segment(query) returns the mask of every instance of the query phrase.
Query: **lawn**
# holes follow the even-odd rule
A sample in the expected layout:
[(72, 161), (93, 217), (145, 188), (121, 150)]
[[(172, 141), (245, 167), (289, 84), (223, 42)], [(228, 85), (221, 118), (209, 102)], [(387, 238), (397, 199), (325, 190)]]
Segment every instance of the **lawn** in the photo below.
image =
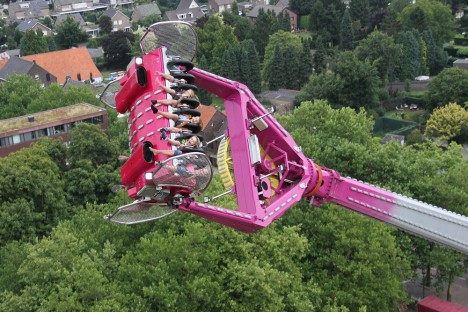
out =
[(386, 117), (405, 120), (412, 121), (419, 123), (421, 119), (422, 115), (424, 115), (425, 111), (426, 110), (407, 110), (401, 111), (394, 110), (386, 112), (384, 116)]

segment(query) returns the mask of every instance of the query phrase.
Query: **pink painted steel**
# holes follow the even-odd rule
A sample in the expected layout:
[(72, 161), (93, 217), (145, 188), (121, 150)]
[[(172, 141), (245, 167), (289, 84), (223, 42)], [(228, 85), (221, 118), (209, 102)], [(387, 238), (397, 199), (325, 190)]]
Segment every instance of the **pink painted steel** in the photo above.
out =
[(390, 215), (392, 214), (394, 206), (395, 197), (393, 193), (360, 181), (354, 179), (341, 177), (336, 171), (322, 167), (323, 177), (323, 184), (312, 201), (312, 205), (319, 206), (325, 202), (332, 202), (372, 218), (386, 222), (391, 219)]
[[(169, 120), (165, 118), (160, 119), (156, 119), (156, 115), (151, 110), (151, 100), (164, 99), (168, 97), (165, 91), (154, 95), (154, 91), (160, 89), (157, 83), (157, 79), (164, 83), (164, 79), (155, 75), (156, 72), (164, 72), (164, 57), (162, 49), (158, 49), (141, 57), (143, 63), (138, 65), (134, 62), (130, 67), (125, 77), (121, 79), (122, 88), (116, 97), (116, 109), (121, 113), (129, 112), (128, 122), (129, 126), (129, 145), (131, 152), (130, 158), (126, 162), (121, 168), (122, 184), (127, 187), (129, 197), (138, 198), (137, 193), (145, 184), (145, 173), (154, 171), (156, 169), (154, 162), (148, 162), (143, 159), (143, 142), (150, 142), (155, 149), (162, 149), (166, 150), (171, 149), (171, 145), (166, 141), (160, 139), (160, 134), (157, 129), (169, 126)], [(147, 83), (145, 87), (138, 84), (136, 70), (141, 65), (146, 71), (146, 75)], [(157, 161), (163, 161), (169, 156), (159, 155), (154, 159)], [(167, 107), (163, 105), (158, 108), (162, 111), (168, 111)]]

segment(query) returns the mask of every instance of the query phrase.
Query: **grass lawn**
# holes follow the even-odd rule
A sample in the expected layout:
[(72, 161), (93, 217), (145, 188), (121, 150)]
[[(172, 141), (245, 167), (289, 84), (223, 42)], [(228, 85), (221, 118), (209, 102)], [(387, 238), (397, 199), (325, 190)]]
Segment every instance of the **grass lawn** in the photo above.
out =
[(403, 96), (413, 97), (417, 97), (419, 98), (424, 97), (427, 92), (428, 91), (413, 91), (405, 92), (407, 91), (402, 91), (400, 95)]
[(409, 110), (401, 111), (393, 110), (385, 113), (384, 117), (394, 118), (396, 119), (400, 119), (417, 122), (418, 124), (420, 116), (424, 114), (426, 112), (423, 110)]

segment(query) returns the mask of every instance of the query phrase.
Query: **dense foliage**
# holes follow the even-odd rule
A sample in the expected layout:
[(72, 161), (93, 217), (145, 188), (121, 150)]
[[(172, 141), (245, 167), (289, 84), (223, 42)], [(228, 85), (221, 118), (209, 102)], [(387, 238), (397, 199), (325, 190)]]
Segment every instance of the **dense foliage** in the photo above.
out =
[[(117, 155), (128, 153), (127, 124), (117, 120), (115, 111), (109, 111), (110, 127), (106, 133), (92, 124), (81, 124), (72, 130), (69, 146), (47, 139), (11, 155), (0, 162), (0, 247), (0, 311), (72, 310), (93, 311), (143, 311), (164, 310), (244, 311), (393, 311), (408, 302), (401, 283), (422, 271), (426, 286), (434, 285), (440, 290), (448, 283), (448, 299), (451, 282), (466, 270), (466, 257), (430, 242), (416, 238), (330, 204), (317, 209), (302, 201), (266, 230), (247, 235), (184, 213), (177, 213), (158, 222), (133, 226), (118, 226), (107, 222), (101, 217), (129, 201), (124, 191), (113, 193), (109, 190), (120, 182)], [(199, 67), (245, 83), (254, 93), (282, 88), (301, 90), (297, 108), (288, 115), (276, 116), (306, 154), (318, 164), (348, 175), (468, 216), (468, 161), (462, 157), (461, 146), (451, 143), (445, 152), (427, 140), (404, 147), (396, 144), (381, 145), (372, 135), (374, 123), (367, 112), (378, 108), (381, 89), (387, 82), (412, 80), (416, 75), (441, 73), (430, 82), (428, 96), (429, 109), (435, 109), (428, 122), (427, 133), (454, 140), (466, 134), (466, 107), (443, 106), (454, 101), (463, 106), (468, 100), (465, 74), (457, 69), (444, 69), (448, 58), (441, 45), (451, 37), (453, 19), (442, 2), (433, 0), (412, 2), (408, 0), (366, 0), (352, 1), (348, 11), (341, 0), (291, 0), (290, 6), (307, 19), (312, 38), (305, 38), (289, 32), (289, 16), (261, 10), (253, 26), (245, 16), (227, 11), (198, 21), (197, 33), (200, 43), (196, 62)], [(82, 102), (98, 104), (90, 89), (70, 87), (66, 90), (57, 85), (43, 88), (30, 77), (14, 75), (0, 85), (1, 119)], [(38, 34), (23, 34), (0, 21), (0, 43), (9, 47), (19, 46), (23, 49), (52, 49), (55, 41), (62, 47), (70, 47), (87, 40), (74, 22), (66, 20), (54, 38), (43, 38)], [(130, 33), (110, 32), (108, 20), (95, 18), (107, 34), (100, 38), (108, 67), (124, 68), (136, 50), (138, 38)], [(224, 192), (216, 176), (206, 194), (210, 196)], [(235, 207), (234, 198), (228, 196), (217, 199), (216, 206)], [(177, 7), (173, 1), (160, 1), (162, 12)], [(202, 92), (198, 95), (205, 105), (211, 102), (211, 95)], [(143, 23), (154, 21), (154, 15)]]

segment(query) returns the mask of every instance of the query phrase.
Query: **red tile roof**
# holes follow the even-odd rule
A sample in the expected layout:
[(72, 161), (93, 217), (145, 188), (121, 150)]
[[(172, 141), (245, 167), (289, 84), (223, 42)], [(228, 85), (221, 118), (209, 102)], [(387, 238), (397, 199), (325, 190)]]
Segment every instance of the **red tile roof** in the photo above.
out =
[(217, 111), (216, 108), (212, 107), (213, 106), (208, 106), (200, 104), (198, 108), (201, 114), (202, 124), (203, 122), (203, 127), (202, 131), (207, 126), (216, 112)]
[(57, 77), (57, 83), (62, 84), (66, 81), (66, 75), (70, 76), (72, 80), (78, 80), (78, 74), (80, 74), (82, 80), (86, 80), (90, 78), (90, 73), (92, 73), (92, 77), (95, 78), (102, 77), (102, 75), (94, 63), (86, 47), (82, 47), (80, 48), (76, 48), (39, 54), (24, 56), (23, 59), (30, 61), (36, 61), (37, 64), (42, 67), (53, 75)]

